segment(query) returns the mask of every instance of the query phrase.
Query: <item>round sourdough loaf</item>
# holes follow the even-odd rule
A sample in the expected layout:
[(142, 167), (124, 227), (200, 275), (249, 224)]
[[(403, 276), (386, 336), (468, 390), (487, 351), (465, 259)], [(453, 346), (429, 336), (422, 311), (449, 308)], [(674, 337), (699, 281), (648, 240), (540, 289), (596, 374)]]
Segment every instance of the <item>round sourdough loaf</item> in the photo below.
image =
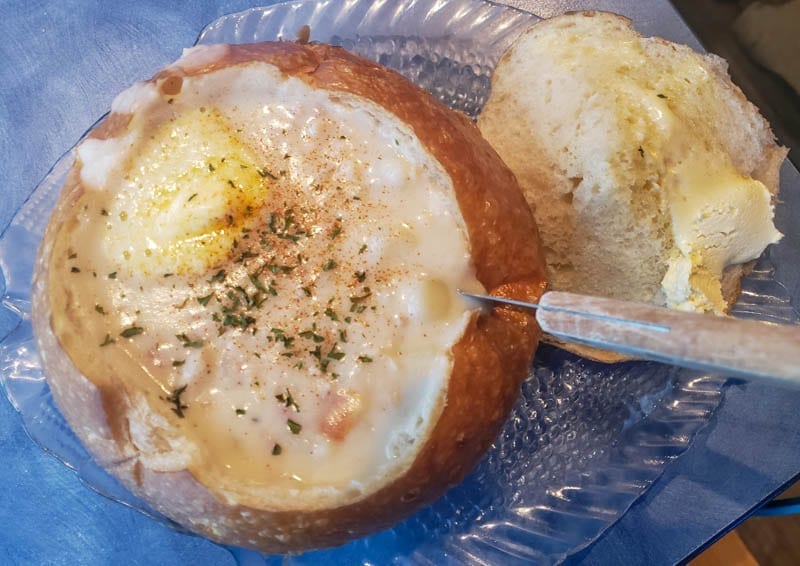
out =
[(544, 268), (535, 223), (513, 175), (470, 122), (393, 72), (333, 46), (286, 43), (196, 47), (148, 81), (136, 84), (115, 98), (111, 112), (82, 142), (41, 246), (34, 277), (33, 324), (47, 379), (60, 410), (98, 462), (149, 505), (191, 531), (221, 542), (278, 554), (327, 547), (386, 528), (429, 503), (463, 478), (493, 441), (517, 396), (540, 335), (532, 315), (502, 308), (483, 311), (459, 299), (457, 287), (535, 301), (545, 289)]

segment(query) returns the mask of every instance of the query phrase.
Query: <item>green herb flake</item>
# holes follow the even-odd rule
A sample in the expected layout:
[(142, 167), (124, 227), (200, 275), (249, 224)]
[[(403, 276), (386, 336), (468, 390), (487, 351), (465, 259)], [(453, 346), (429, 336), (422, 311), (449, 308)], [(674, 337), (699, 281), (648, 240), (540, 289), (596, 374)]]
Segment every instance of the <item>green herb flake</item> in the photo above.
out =
[(96, 312), (97, 312), (104, 315), (107, 314), (103, 307), (101, 305), (97, 304), (96, 304), (94, 308)]
[(365, 301), (372, 295), (371, 291), (369, 287), (364, 287), (361, 295), (355, 296), (351, 296), (350, 299), (351, 303), (350, 312), (360, 313), (364, 311), (367, 307), (362, 303)]
[(311, 297), (312, 296), (312, 292), (310, 288), (308, 287), (302, 287), (302, 290), (307, 297)]
[(337, 238), (342, 232), (342, 228), (341, 224), (337, 223), (332, 230), (330, 235), (330, 239), (333, 240)]
[(268, 170), (264, 168), (257, 168), (256, 170), (259, 175), (263, 178), (269, 178), (272, 180), (276, 180), (279, 178), (273, 174)]
[(104, 207), (101, 211), (101, 215), (104, 216), (109, 216), (109, 214), (108, 212)]
[(172, 362), (172, 366), (175, 367), (179, 367), (184, 365), (186, 360), (175, 360)]
[(360, 248), (358, 253), (360, 254), (364, 253), (367, 249), (367, 244), (363, 244)]
[(81, 270), (77, 267), (72, 266), (71, 271), (73, 273), (79, 273), (80, 271)]
[(100, 347), (102, 347), (106, 346), (115, 342), (115, 340), (110, 337), (110, 334), (106, 334), (104, 339), (102, 343), (100, 343)]
[(224, 280), (226, 276), (226, 272), (224, 269), (220, 269), (213, 277), (206, 282), (213, 284), (219, 282), (224, 281)]
[(362, 283), (365, 281), (366, 277), (366, 271), (358, 271), (354, 273), (354, 276), (358, 282)]
[(323, 271), (329, 271), (335, 268), (337, 264), (335, 262), (333, 259), (329, 259), (324, 265), (323, 267)]
[(198, 193), (193, 193), (187, 200), (187, 202), (191, 202), (192, 200), (198, 196)]
[(188, 337), (185, 333), (180, 333), (182, 334), (176, 335), (176, 338), (181, 341), (183, 346), (187, 348), (199, 348), (203, 346), (204, 342), (203, 340), (193, 340)]
[(144, 333), (144, 328), (136, 326), (132, 326), (123, 330), (120, 334), (121, 337), (126, 338), (130, 338), (138, 335)]
[(174, 405), (171, 409), (179, 418), (184, 418), (184, 410), (189, 407), (181, 402), (181, 396), (185, 391), (188, 385), (184, 385), (174, 390), (173, 390), (172, 394), (164, 399), (166, 401)]
[(337, 345), (335, 344), (331, 350), (327, 355), (328, 358), (339, 361), (340, 360), (341, 360), (345, 357), (345, 353), (340, 351), (336, 350)]
[(213, 172), (217, 169), (216, 168), (212, 163), (208, 163), (208, 168), (209, 172)]
[(657, 96), (662, 99), (666, 99), (669, 98), (665, 95), (661, 93), (658, 93)]
[(286, 388), (284, 393), (279, 394), (275, 395), (275, 399), (281, 403), (287, 408), (293, 408), (296, 412), (300, 412), (299, 406), (293, 397), (291, 392), (289, 388)]
[(281, 454), (282, 452), (282, 448), (280, 444), (277, 443), (273, 445), (272, 454), (273, 456), (277, 456)]
[(236, 416), (242, 416), (246, 414), (247, 413), (246, 409), (239, 408), (235, 409)]
[(358, 361), (364, 363), (369, 363), (373, 362), (373, 359), (369, 356), (365, 355), (361, 355), (359, 356), (358, 357)]
[(198, 297), (197, 300), (198, 303), (203, 306), (207, 306), (213, 296), (213, 293), (210, 294), (203, 297)]
[(302, 425), (296, 422), (291, 419), (287, 419), (287, 426), (291, 432), (292, 434), (296, 435), (300, 433), (302, 429)]
[(116, 272), (112, 272), (107, 275), (107, 278), (113, 280), (117, 278), (117, 272), (115, 271)]
[(324, 314), (332, 320), (335, 321), (339, 321), (339, 318), (337, 314), (332, 308), (328, 307), (324, 310)]
[(266, 293), (267, 289), (259, 279), (257, 273), (253, 273), (248, 275), (250, 281), (256, 289), (262, 292)]

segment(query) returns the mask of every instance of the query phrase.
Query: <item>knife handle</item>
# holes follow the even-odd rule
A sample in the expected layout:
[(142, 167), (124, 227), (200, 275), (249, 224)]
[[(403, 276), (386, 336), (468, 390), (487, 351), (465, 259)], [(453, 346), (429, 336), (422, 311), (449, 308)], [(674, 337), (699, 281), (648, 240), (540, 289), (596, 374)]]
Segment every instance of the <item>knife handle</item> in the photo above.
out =
[(677, 311), (649, 305), (555, 291), (542, 295), (536, 317), (543, 331), (563, 340), (614, 351), (624, 354), (702, 370), (708, 370), (730, 376), (760, 376), (800, 382), (800, 326), (784, 325), (705, 314)]

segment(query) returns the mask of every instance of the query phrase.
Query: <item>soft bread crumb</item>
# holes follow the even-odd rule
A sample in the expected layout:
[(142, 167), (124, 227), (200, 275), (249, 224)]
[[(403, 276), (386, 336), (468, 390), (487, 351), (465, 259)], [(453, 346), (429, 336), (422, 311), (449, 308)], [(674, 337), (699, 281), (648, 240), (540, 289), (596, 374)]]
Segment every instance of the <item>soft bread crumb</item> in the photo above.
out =
[[(776, 145), (768, 124), (729, 79), (725, 61), (713, 55), (699, 55), (687, 47), (638, 35), (627, 19), (610, 13), (580, 12), (553, 18), (532, 26), (503, 57), (494, 73), (491, 96), (478, 121), (481, 131), (515, 173), (533, 209), (542, 234), (552, 288), (702, 311), (726, 311), (733, 296), (721, 301), (723, 272), (734, 264), (750, 261), (780, 236), (771, 225), (772, 202), (778, 189), (778, 169), (786, 151)], [(758, 205), (752, 225), (736, 226), (716, 258), (720, 231), (715, 223), (731, 216), (723, 209), (731, 199), (725, 182), (716, 195), (706, 197), (705, 178), (716, 175), (746, 185), (739, 201)], [(696, 193), (709, 200), (690, 203), (685, 230), (676, 230), (671, 212)], [(757, 249), (740, 250), (735, 238), (738, 230), (744, 239), (760, 241)], [(677, 253), (681, 262), (691, 257), (688, 269), (673, 267), (670, 280), (664, 278)], [(693, 218), (711, 215), (713, 228)], [(667, 286), (680, 273), (686, 276), (673, 289)]]

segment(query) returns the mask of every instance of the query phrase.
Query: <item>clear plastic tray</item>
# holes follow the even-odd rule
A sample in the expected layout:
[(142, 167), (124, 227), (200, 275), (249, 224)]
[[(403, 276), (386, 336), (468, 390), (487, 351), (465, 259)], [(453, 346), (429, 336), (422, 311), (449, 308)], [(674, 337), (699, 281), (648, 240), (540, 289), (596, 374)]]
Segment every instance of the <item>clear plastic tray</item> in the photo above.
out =
[[(299, 564), (335, 561), (345, 563), (554, 563), (588, 545), (616, 521), (662, 472), (667, 464), (686, 450), (695, 434), (707, 423), (721, 399), (725, 379), (652, 363), (634, 362), (605, 367), (548, 347), (541, 348), (510, 419), (492, 448), (472, 474), (433, 505), (393, 529), (336, 549), (291, 557), (286, 561)], [(199, 36), (199, 43), (239, 43), (280, 38), (293, 40), (299, 27), (310, 24), (312, 40), (339, 44), (396, 69), (452, 106), (475, 117), (489, 94), (491, 70), (512, 39), (538, 18), (525, 12), (476, 0), (438, 1), (314, 0), (284, 3), (225, 16), (209, 25)], [(56, 409), (41, 369), (29, 322), (30, 279), (33, 261), (49, 215), (73, 158), (69, 151), (56, 164), (19, 211), (0, 241), (0, 265), (5, 282), (0, 315), (19, 322), (0, 345), (0, 379), (33, 440), (76, 471), (88, 487), (178, 528), (132, 496), (93, 462)], [(766, 255), (746, 281), (736, 314), (784, 322), (798, 321), (785, 288), (775, 281), (773, 261)], [(257, 553), (230, 549), (240, 562), (261, 563)], [(785, 239), (779, 246), (799, 246)]]

